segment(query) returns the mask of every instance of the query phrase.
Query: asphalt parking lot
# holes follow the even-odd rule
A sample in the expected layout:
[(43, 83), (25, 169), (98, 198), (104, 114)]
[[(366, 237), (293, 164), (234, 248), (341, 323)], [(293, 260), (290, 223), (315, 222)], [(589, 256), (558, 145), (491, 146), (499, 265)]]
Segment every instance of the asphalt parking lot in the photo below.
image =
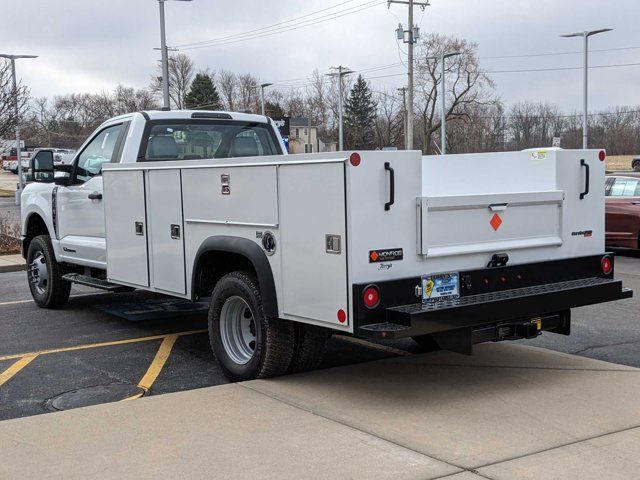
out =
[[(74, 287), (69, 304), (63, 310), (42, 310), (32, 303), (24, 272), (0, 274), (0, 384), (0, 420), (33, 415), (109, 401), (133, 400), (143, 395), (150, 396), (228, 383), (212, 358), (206, 331), (206, 305), (196, 305), (147, 293), (106, 294), (84, 287)], [(640, 301), (637, 296), (629, 300), (577, 309), (573, 311), (573, 334), (569, 337), (547, 334), (535, 340), (524, 343), (622, 364), (640, 367), (640, 329), (637, 312)], [(323, 368), (413, 354), (422, 350), (410, 340), (376, 343), (335, 335), (331, 340)], [(617, 258), (616, 273), (628, 286), (640, 293), (640, 259), (634, 255)]]

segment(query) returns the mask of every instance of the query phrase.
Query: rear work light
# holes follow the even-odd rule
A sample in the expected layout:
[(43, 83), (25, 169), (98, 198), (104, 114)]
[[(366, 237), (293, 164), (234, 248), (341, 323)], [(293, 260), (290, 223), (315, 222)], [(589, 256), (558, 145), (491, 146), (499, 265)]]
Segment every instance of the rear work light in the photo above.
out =
[(363, 300), (364, 304), (367, 308), (372, 309), (378, 306), (380, 302), (380, 294), (378, 288), (374, 285), (370, 285), (365, 288), (363, 294)]
[(612, 272), (613, 268), (613, 264), (611, 258), (608, 256), (604, 256), (601, 261), (601, 267), (603, 274), (608, 275)]

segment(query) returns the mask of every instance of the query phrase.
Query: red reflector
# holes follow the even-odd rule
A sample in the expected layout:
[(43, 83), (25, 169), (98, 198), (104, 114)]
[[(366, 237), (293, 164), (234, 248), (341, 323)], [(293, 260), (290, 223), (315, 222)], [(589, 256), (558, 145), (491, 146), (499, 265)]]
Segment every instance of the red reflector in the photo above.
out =
[(366, 307), (370, 309), (375, 308), (379, 304), (380, 298), (379, 291), (377, 287), (373, 286), (369, 286), (364, 289), (363, 295), (363, 301)]
[(489, 222), (493, 229), (497, 231), (503, 222), (500, 216), (496, 213), (491, 217), (490, 222)]
[(613, 266), (612, 262), (610, 257), (606, 256), (602, 258), (601, 262), (601, 266), (602, 272), (606, 275), (610, 274), (612, 272)]
[(604, 161), (606, 159), (606, 155), (605, 151), (601, 150), (599, 153), (599, 159), (600, 161)]
[(356, 153), (352, 153), (349, 158), (351, 165), (355, 167), (359, 166), (361, 162), (361, 158), (360, 154)]
[(340, 323), (344, 323), (345, 322), (347, 317), (346, 313), (343, 309), (339, 309), (337, 313), (337, 317)]

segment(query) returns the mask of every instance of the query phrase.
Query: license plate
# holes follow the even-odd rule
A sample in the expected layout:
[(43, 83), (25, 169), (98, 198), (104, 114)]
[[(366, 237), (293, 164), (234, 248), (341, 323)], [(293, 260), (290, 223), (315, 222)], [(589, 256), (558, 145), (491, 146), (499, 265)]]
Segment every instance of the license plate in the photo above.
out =
[(457, 272), (453, 272), (447, 273), (429, 275), (422, 276), (422, 299), (423, 303), (428, 303), (451, 300), (459, 297), (459, 276)]

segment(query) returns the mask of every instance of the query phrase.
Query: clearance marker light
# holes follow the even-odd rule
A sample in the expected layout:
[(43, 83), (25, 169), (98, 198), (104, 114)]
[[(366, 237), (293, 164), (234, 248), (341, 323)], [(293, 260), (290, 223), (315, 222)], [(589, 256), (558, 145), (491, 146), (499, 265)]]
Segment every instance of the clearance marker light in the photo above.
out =
[(338, 319), (340, 323), (344, 323), (346, 321), (347, 315), (346, 317), (346, 313), (343, 309), (339, 309), (337, 313), (337, 319)]
[(355, 152), (350, 155), (349, 160), (352, 166), (356, 167), (360, 165), (361, 161), (361, 157), (359, 153), (355, 153)]
[(609, 256), (604, 256), (601, 261), (601, 266), (602, 272), (606, 275), (610, 274), (612, 270), (613, 266), (611, 260)]
[(604, 161), (606, 158), (606, 154), (604, 150), (601, 150), (599, 153), (599, 159), (600, 161)]

